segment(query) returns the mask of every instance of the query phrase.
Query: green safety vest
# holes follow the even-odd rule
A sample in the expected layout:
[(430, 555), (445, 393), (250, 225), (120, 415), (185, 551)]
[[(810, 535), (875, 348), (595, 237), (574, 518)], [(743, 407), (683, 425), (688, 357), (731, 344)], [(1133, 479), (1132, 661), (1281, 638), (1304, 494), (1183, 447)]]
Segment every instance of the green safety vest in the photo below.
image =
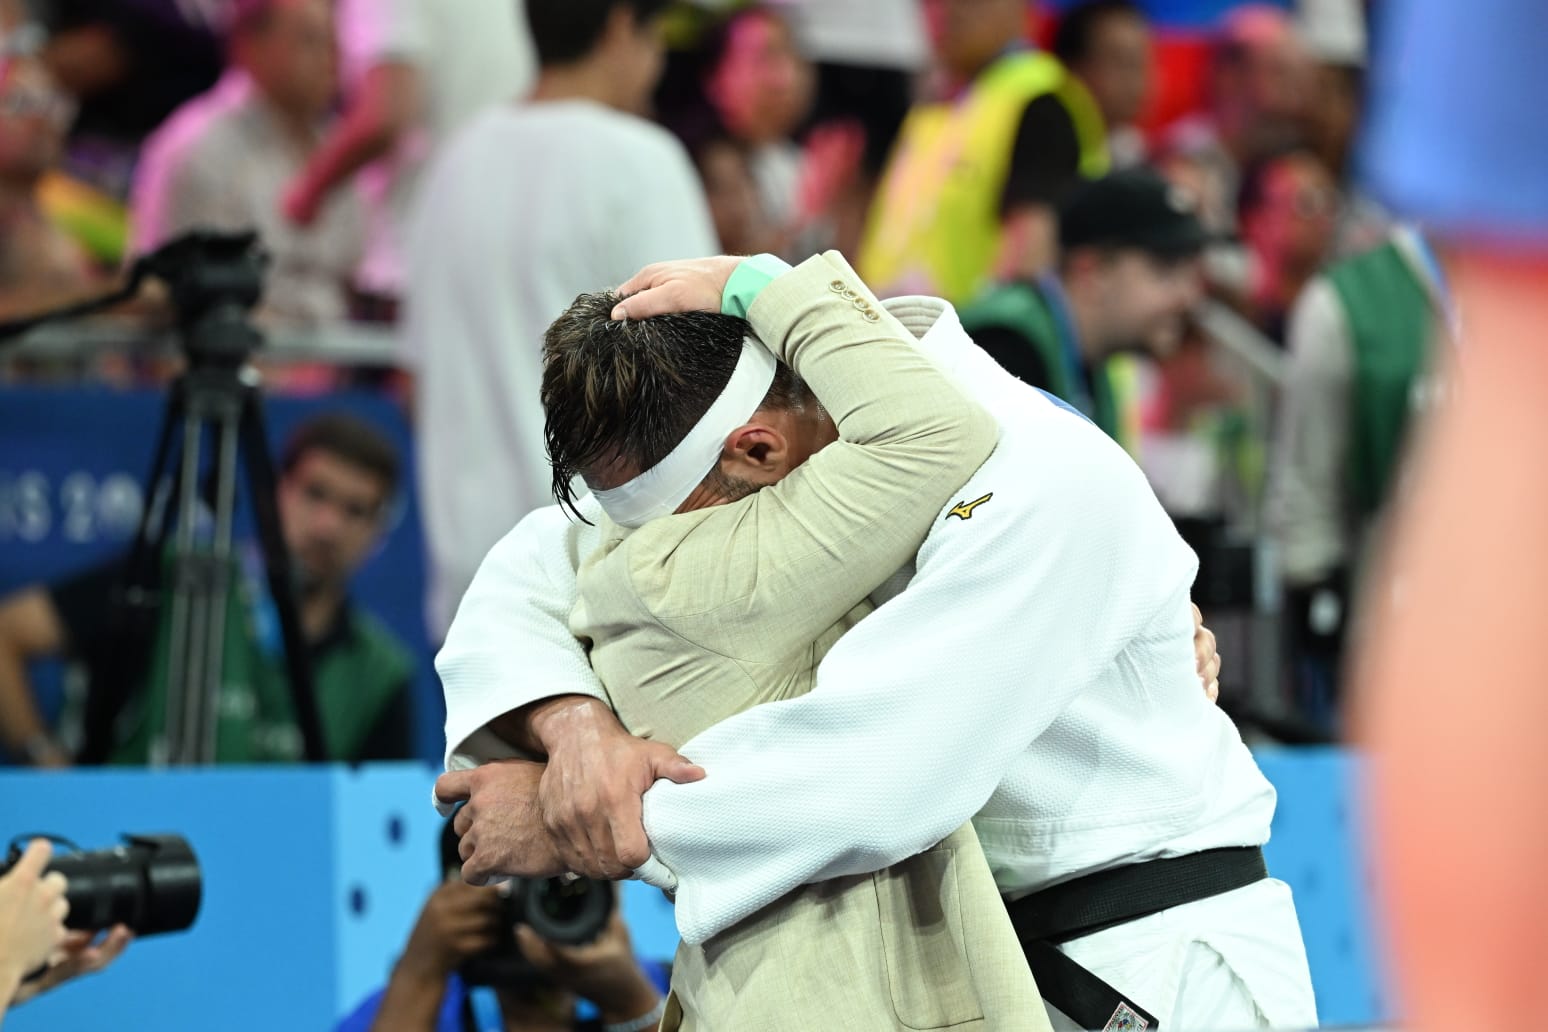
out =
[(858, 258), (859, 274), (880, 293), (928, 293), (960, 305), (972, 299), (990, 278), (1002, 238), (1001, 199), (1009, 172), (1017, 129), (1028, 103), (1042, 95), (1055, 94), (1070, 114), (1080, 146), (1080, 174), (1096, 178), (1107, 170), (1105, 129), (1099, 112), (1083, 85), (1052, 56), (1041, 52), (1017, 52), (998, 59), (977, 78), (964, 96), (953, 100), (915, 105), (908, 113), (872, 206)]
[[(216, 729), (216, 761), (221, 764), (301, 761), (304, 754), (292, 702), (282, 648), (264, 649), (256, 625), (259, 589), (234, 563), (225, 616), (222, 677)], [(413, 662), (408, 652), (377, 619), (354, 607), (342, 641), (313, 658), (314, 685), (327, 758), (334, 761), (355, 760), (380, 716), (413, 674)], [(121, 714), (109, 763), (139, 765), (149, 762), (151, 741), (162, 733), (164, 722), (171, 624), (169, 606), (162, 606), (143, 689), (132, 694)]]
[(958, 313), (962, 324), (970, 335), (989, 328), (1004, 328), (1014, 331), (1038, 356), (1049, 375), (1049, 383), (1038, 385), (1063, 400), (1086, 411), (1096, 425), (1137, 458), (1140, 435), (1137, 371), (1130, 356), (1114, 355), (1091, 371), (1091, 398), (1083, 398), (1084, 389), (1073, 377), (1056, 318), (1045, 294), (1035, 286), (1021, 281), (995, 286)]
[(1346, 467), (1350, 497), (1359, 515), (1370, 515), (1380, 509), (1390, 490), (1412, 412), (1416, 386), (1427, 370), (1438, 327), (1434, 306), (1426, 285), (1396, 244), (1391, 242), (1336, 264), (1326, 274), (1341, 303), (1352, 340), (1351, 418)]

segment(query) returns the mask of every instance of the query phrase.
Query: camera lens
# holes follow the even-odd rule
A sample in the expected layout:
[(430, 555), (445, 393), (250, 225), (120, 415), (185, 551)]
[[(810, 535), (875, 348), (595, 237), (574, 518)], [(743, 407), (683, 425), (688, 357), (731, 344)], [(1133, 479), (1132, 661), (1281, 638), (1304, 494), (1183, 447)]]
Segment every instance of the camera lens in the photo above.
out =
[(128, 836), (126, 845), (104, 850), (59, 856), (48, 867), (65, 875), (69, 882), (67, 894), (70, 905), (66, 926), (79, 930), (100, 930), (122, 922), (140, 936), (182, 930), (190, 926), (198, 914), (203, 890), (199, 865), (188, 842), (177, 835), (158, 836)]
[(606, 925), (614, 904), (614, 890), (611, 883), (584, 878), (568, 882), (558, 878), (529, 881), (525, 888), (524, 919), (542, 939), (568, 945), (580, 945), (595, 940)]

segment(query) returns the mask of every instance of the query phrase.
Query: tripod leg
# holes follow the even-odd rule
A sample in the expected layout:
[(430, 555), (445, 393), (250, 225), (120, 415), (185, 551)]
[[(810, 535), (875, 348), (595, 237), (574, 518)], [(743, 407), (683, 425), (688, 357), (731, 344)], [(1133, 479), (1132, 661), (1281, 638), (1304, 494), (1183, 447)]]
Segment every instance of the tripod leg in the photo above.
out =
[(169, 474), (174, 453), (174, 430), (183, 425), (187, 407), (186, 381), (180, 377), (171, 387), (146, 482), (145, 507), (115, 588), (110, 636), (116, 677), (99, 668), (89, 686), (83, 723), (83, 740), (78, 762), (97, 765), (108, 761), (114, 746), (115, 726), (135, 680), (142, 679), (155, 645), (164, 555), (168, 531), (168, 515), (179, 500), (178, 482)]
[(282, 533), (276, 501), (276, 480), (264, 430), (260, 394), (255, 386), (245, 388), (242, 409), (242, 444), (250, 492), (269, 585), (278, 617), (284, 645), (293, 708), (303, 745), (303, 754), (306, 762), (325, 762), (329, 757), (319, 715), (310, 651), (303, 634), (298, 610), (290, 553)]
[(194, 763), (216, 763), (219, 716), (224, 678), (224, 649), (233, 557), (233, 522), (241, 414), (239, 405), (224, 405), (217, 415), (216, 429), (215, 508), (210, 550), (204, 584), (205, 603), (200, 621), (192, 633), (203, 636), (202, 650), (203, 672), (199, 679), (190, 682), (198, 697), (197, 721), (190, 729), (190, 740), (197, 750)]
[(197, 533), (200, 504), (198, 481), (203, 425), (203, 406), (195, 399), (184, 419), (182, 459), (179, 476), (176, 534), (171, 565), (170, 618), (170, 648), (167, 668), (165, 738), (158, 749), (153, 743), (152, 763), (162, 760), (175, 764), (197, 763), (195, 740), (199, 721), (200, 699), (196, 684), (204, 669), (204, 636), (199, 632), (208, 616), (207, 607), (197, 601), (204, 577), (203, 556), (198, 554)]

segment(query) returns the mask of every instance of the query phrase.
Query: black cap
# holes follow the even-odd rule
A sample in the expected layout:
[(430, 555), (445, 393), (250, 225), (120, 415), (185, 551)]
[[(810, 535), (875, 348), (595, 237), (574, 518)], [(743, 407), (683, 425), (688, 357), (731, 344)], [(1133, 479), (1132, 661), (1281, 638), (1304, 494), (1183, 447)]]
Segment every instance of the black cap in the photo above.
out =
[(1189, 195), (1148, 169), (1128, 169), (1076, 185), (1060, 209), (1060, 246), (1065, 251), (1082, 247), (1119, 247), (1136, 248), (1163, 257), (1186, 257), (1199, 253), (1210, 240)]

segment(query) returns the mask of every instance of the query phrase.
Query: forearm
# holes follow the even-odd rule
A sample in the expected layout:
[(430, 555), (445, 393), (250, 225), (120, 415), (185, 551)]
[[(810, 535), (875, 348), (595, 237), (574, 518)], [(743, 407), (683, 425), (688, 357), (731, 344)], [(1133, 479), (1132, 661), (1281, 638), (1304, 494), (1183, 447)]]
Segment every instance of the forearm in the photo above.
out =
[(395, 129), (372, 112), (366, 111), (349, 118), (334, 131), (306, 164), (298, 180), (305, 192), (321, 201), (328, 197), (362, 168), (390, 152), (399, 137)]
[(426, 969), (400, 959), (394, 970), (371, 1027), (371, 1032), (432, 1032), (436, 1027), (440, 1009), (444, 1001), (447, 979), (446, 973)]
[(579, 695), (606, 700), (600, 683), (590, 669), (584, 650), (569, 631), (568, 618), (575, 599), (575, 568), (588, 544), (580, 540), (584, 528), (570, 523), (556, 506), (532, 513), (490, 550), (463, 599), (435, 664), (444, 688), (447, 708), (446, 769), (472, 766), (497, 755), (484, 755), (492, 747), (538, 753), (545, 751), (525, 724), (538, 704)]
[(571, 745), (593, 738), (599, 733), (624, 730), (617, 716), (606, 701), (589, 695), (565, 694), (541, 700), (512, 711), (491, 723), (490, 728), (512, 746), (537, 758), (546, 757), (559, 742)]
[(10, 643), (0, 641), (0, 737), (9, 753), (16, 757), (27, 756), (34, 746), (49, 739), (48, 730), (36, 705), (34, 692), (27, 673), (25, 660)]
[(654, 986), (639, 968), (635, 966), (630, 977), (622, 980), (606, 993), (598, 993), (593, 1002), (598, 1008), (603, 1024), (620, 1024), (637, 1019), (651, 1012), (661, 999)]

